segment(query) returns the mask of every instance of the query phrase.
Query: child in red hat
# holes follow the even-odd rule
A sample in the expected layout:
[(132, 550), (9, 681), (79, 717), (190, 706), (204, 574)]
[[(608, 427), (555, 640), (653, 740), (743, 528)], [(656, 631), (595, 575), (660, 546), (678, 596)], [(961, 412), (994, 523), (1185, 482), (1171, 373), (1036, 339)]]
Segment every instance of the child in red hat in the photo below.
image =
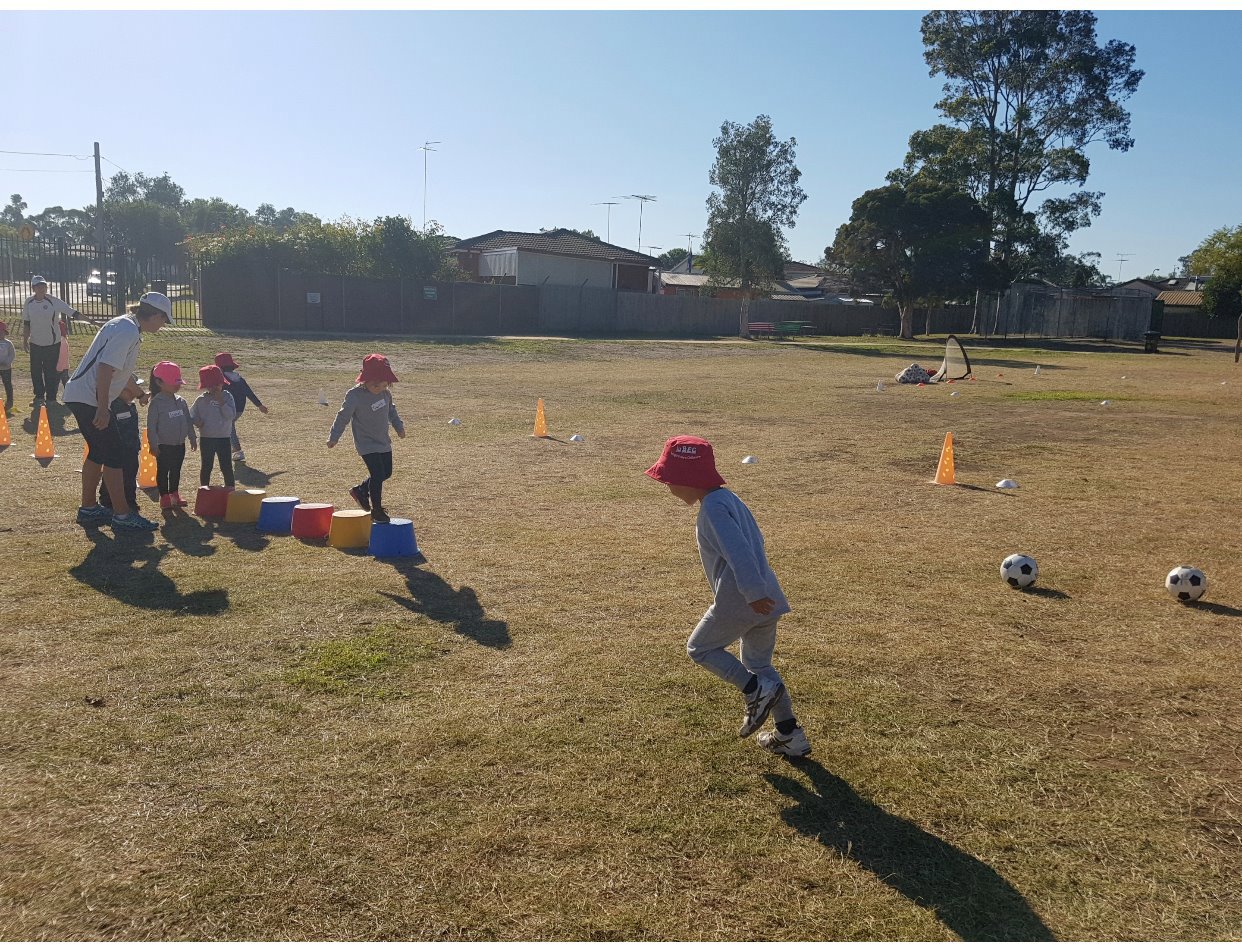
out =
[(199, 389), (204, 391), (197, 398), (190, 410), (191, 419), (200, 432), (200, 486), (204, 488), (209, 486), (214, 459), (218, 458), (225, 487), (231, 489), (235, 486), (230, 450), (231, 444), (230, 437), (236, 414), (236, 408), (232, 395), (224, 390), (226, 383), (222, 370), (214, 364), (201, 367), (199, 371), (200, 384)]
[(237, 424), (244, 412), (247, 401), (253, 402), (262, 414), (268, 414), (269, 409), (263, 404), (244, 377), (237, 371), (239, 366), (230, 352), (220, 352), (214, 357), (214, 364), (222, 370), (230, 393), (233, 397), (237, 412), (231, 433), (232, 461), (240, 461), (246, 459), (237, 431)]
[[(809, 754), (812, 748), (793, 711), (791, 700), (782, 679), (772, 666), (777, 620), (791, 608), (767, 560), (763, 537), (749, 509), (725, 484), (715, 466), (712, 445), (702, 438), (682, 435), (669, 439), (658, 462), (644, 473), (667, 486), (672, 494), (689, 505), (699, 504), (696, 533), (703, 569), (716, 597), (687, 641), (687, 652), (692, 660), (742, 691), (746, 710), (738, 736), (746, 737), (759, 730), (772, 713), (777, 729), (758, 736), (760, 747), (794, 759)], [(740, 661), (727, 648), (740, 639)]]
[(364, 357), (362, 369), (356, 380), (358, 384), (348, 391), (332, 426), (327, 443), (328, 448), (335, 447), (346, 425), (350, 424), (356, 448), (368, 470), (368, 477), (348, 492), (363, 510), (370, 510), (373, 522), (387, 523), (391, 519), (382, 505), (383, 482), (392, 476), (392, 444), (388, 426), (395, 429), (400, 438), (405, 439), (405, 427), (396, 409), (389, 386), (398, 381), (385, 356), (375, 353)]

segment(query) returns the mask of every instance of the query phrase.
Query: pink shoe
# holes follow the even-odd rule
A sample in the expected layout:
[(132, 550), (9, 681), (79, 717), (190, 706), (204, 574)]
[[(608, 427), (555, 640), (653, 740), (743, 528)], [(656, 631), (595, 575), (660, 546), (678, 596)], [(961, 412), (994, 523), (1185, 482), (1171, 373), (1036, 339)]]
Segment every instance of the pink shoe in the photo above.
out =
[(160, 497), (160, 506), (161, 510), (169, 510), (176, 506), (174, 497), (170, 494), (162, 494)]
[(171, 496), (173, 503), (176, 507), (187, 507), (188, 505), (187, 501), (183, 500), (178, 491), (169, 496)]

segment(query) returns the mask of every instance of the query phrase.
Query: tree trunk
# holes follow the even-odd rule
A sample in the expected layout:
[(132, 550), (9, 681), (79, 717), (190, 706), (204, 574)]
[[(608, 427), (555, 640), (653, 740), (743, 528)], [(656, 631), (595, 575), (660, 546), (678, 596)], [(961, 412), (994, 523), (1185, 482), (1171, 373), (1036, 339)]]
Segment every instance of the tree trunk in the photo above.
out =
[(1238, 333), (1237, 340), (1235, 344), (1235, 364), (1239, 363), (1239, 357), (1242, 356), (1242, 315), (1240, 315), (1238, 322)]
[(900, 325), (899, 337), (906, 339), (913, 339), (913, 306), (909, 303), (899, 303)]

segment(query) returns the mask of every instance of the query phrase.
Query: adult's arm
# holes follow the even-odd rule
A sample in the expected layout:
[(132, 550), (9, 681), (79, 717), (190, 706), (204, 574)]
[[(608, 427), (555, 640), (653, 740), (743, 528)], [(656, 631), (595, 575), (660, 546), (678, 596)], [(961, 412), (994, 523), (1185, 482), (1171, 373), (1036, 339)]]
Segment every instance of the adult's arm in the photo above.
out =
[(101, 431), (106, 429), (110, 423), (110, 402), (108, 395), (115, 370), (113, 366), (101, 361), (98, 363), (96, 388), (97, 410), (93, 423), (94, 427)]

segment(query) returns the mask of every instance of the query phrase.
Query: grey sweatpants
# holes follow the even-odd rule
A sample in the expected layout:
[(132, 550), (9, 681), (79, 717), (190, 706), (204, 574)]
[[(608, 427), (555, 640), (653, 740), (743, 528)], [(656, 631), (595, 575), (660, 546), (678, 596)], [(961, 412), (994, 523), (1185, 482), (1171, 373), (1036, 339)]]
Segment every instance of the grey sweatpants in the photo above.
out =
[[(706, 612), (687, 641), (687, 653), (692, 660), (740, 690), (747, 684), (752, 674), (768, 679), (783, 680), (771, 663), (775, 646), (778, 617), (765, 617), (753, 613), (749, 616), (718, 615), (713, 604)], [(795, 718), (787, 687), (773, 708), (772, 719), (778, 722)], [(740, 639), (740, 660), (726, 649)]]

